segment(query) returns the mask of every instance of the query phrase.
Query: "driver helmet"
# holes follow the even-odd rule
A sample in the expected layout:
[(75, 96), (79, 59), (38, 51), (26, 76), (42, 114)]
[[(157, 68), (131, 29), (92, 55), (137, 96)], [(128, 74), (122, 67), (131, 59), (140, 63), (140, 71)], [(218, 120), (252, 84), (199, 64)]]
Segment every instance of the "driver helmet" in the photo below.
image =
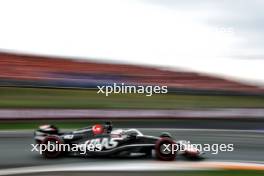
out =
[(92, 126), (92, 131), (94, 135), (103, 134), (104, 133), (104, 129), (103, 125), (99, 124), (96, 124)]

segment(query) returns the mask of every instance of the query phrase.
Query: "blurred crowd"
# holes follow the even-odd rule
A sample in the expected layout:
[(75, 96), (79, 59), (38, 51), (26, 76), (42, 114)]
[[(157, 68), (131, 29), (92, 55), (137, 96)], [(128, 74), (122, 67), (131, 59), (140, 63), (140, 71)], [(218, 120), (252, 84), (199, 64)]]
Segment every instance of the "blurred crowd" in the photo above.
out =
[(20, 55), (16, 54), (0, 53), (0, 85), (5, 86), (27, 86), (64, 87), (92, 88), (98, 85), (108, 85), (114, 83), (124, 83), (134, 85), (150, 85), (167, 86), (172, 90), (178, 90), (182, 91), (186, 90), (191, 91), (199, 90), (204, 91), (219, 91), (236, 92), (259, 93), (263, 93), (264, 90), (255, 86), (251, 86), (237, 82), (211, 76), (208, 75), (185, 71), (175, 71), (145, 66), (140, 66), (110, 63), (98, 63), (82, 59), (69, 59), (50, 57), (43, 57), (31, 55)]

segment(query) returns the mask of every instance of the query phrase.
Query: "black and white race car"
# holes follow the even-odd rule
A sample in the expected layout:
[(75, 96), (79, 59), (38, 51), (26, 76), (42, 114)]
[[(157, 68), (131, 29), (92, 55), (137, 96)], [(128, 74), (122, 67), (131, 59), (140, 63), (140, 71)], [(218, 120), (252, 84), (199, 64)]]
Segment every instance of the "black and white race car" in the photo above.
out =
[(60, 147), (53, 147), (51, 151), (47, 147), (43, 147), (41, 153), (45, 158), (55, 158), (68, 155), (84, 155), (90, 157), (128, 157), (151, 156), (155, 154), (158, 159), (161, 160), (171, 161), (175, 159), (177, 155), (183, 155), (189, 158), (196, 159), (201, 158), (202, 152), (195, 148), (187, 148), (180, 151), (183, 147), (182, 145), (187, 141), (175, 141), (169, 133), (163, 133), (158, 137), (145, 135), (136, 129), (117, 129), (113, 130), (111, 122), (107, 122), (104, 124), (97, 124), (93, 126), (80, 129), (69, 132), (59, 132), (58, 128), (52, 125), (42, 125), (35, 131), (34, 136), (36, 143), (40, 145), (41, 147), (46, 145), (60, 145), (64, 147), (63, 149)]

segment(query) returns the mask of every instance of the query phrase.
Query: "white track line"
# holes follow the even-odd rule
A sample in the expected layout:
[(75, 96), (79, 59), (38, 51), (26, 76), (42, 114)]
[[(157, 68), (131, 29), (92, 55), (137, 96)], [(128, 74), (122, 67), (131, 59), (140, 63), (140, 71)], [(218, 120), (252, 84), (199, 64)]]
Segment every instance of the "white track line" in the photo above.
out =
[(108, 162), (90, 164), (92, 163), (84, 163), (76, 164), (78, 163), (70, 164), (59, 165), (43, 166), (38, 166), (18, 168), (8, 169), (4, 169), (0, 170), (0, 175), (6, 175), (25, 174), (45, 172), (56, 172), (79, 171), (174, 171), (179, 170), (179, 171), (202, 170), (208, 170), (231, 169), (251, 169), (264, 170), (264, 164), (252, 163), (228, 162), (224, 161), (220, 162), (167, 162), (156, 161), (140, 162), (131, 162), (127, 163), (121, 162), (116, 162), (106, 163)]
[(231, 118), (238, 119), (245, 118), (250, 119), (252, 118), (263, 119), (264, 109), (262, 108), (216, 108), (212, 109), (193, 109), (181, 110), (177, 109), (165, 110), (153, 110), (135, 109), (131, 110), (127, 109), (121, 109), (117, 110), (111, 109), (58, 109), (0, 109), (0, 119), (5, 119), (9, 120), (14, 119), (30, 119), (28, 120), (37, 119), (70, 119), (74, 118), (91, 119), (99, 119), (112, 118), (127, 119), (132, 117), (135, 119), (145, 118), (149, 119), (154, 118), (158, 119), (161, 117), (176, 118), (194, 118), (198, 119), (203, 118), (208, 118), (212, 119), (216, 118), (227, 119)]

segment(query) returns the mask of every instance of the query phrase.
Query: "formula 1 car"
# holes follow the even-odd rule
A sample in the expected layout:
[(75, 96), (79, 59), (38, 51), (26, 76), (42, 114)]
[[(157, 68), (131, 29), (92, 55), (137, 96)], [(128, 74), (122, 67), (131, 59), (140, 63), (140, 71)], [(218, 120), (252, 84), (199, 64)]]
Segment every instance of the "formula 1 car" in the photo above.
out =
[[(73, 132), (60, 132), (54, 125), (42, 125), (35, 131), (34, 136), (36, 142), (41, 149), (41, 154), (47, 158), (55, 158), (67, 155), (84, 155), (90, 157), (118, 157), (153, 156), (155, 152), (155, 156), (160, 160), (171, 161), (175, 159), (177, 155), (182, 155), (189, 158), (194, 159), (202, 158), (202, 152), (193, 147), (180, 150), (187, 141), (175, 141), (169, 133), (162, 133), (159, 137), (144, 135), (137, 129), (117, 129), (113, 130), (112, 123), (107, 121), (105, 124), (98, 124), (88, 127), (72, 131)], [(48, 144), (53, 146), (52, 150), (49, 151)], [(63, 148), (59, 147), (53, 147), (56, 146), (63, 146)]]

